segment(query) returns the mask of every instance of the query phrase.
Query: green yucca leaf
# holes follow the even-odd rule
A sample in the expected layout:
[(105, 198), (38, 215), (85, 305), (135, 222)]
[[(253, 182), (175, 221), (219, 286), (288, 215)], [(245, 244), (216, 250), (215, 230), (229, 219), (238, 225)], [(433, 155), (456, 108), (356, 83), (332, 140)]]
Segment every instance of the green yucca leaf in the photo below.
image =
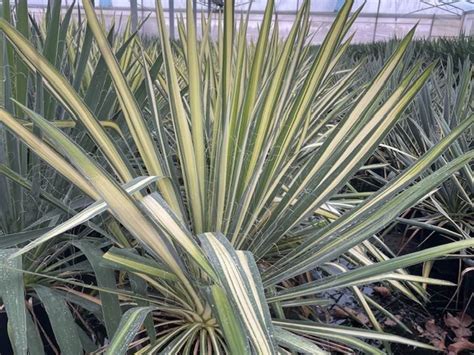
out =
[[(365, 354), (378, 355), (382, 355), (387, 353), (381, 350), (374, 346), (368, 344), (364, 341), (352, 336), (345, 334), (334, 334), (330, 332), (322, 331), (313, 329), (310, 335), (316, 336), (323, 339), (327, 341), (332, 341), (349, 346), (350, 349), (355, 349), (360, 351)], [(303, 333), (300, 329), (299, 334)]]
[[(60, 32), (61, 0), (55, 0), (49, 3), (47, 16), (48, 20), (46, 24), (46, 35), (43, 50), (43, 54), (46, 60), (48, 60), (53, 66), (58, 67), (58, 63), (60, 59), (58, 53), (60, 43), (59, 38), (62, 33)], [(45, 116), (50, 118), (55, 107), (52, 101), (51, 95), (47, 92), (44, 92), (43, 101), (41, 104), (43, 107)], [(17, 100), (23, 104), (26, 105), (25, 101)]]
[[(72, 244), (83, 252), (93, 269), (99, 287), (105, 289), (114, 291), (117, 290), (115, 276), (113, 270), (101, 264), (103, 253), (100, 249), (97, 244), (86, 242), (88, 241), (74, 241)], [(117, 330), (120, 320), (122, 314), (118, 297), (117, 295), (109, 292), (99, 292), (104, 320), (108, 336), (111, 338)]]
[(92, 44), (93, 36), (90, 27), (87, 27), (85, 31), (83, 42), (81, 47), (78, 46), (76, 58), (77, 58), (76, 63), (75, 72), (74, 70), (73, 88), (77, 91), (79, 91), (86, 69), (91, 53)]
[(22, 268), (22, 260), (21, 256), (10, 259), (11, 254), (15, 252), (15, 249), (0, 249), (0, 294), (8, 319), (8, 325), (11, 330), (10, 335), (10, 339), (15, 353), (25, 355), (27, 354), (28, 345), (27, 340), (27, 329), (26, 308), (24, 299), (25, 293), (23, 278), (21, 272), (17, 270)]
[(76, 324), (66, 302), (51, 290), (45, 286), (37, 285), (34, 289), (38, 297), (44, 306), (55, 337), (60, 349), (61, 353), (74, 355), (75, 354), (83, 354), (83, 349), (79, 337)]
[[(267, 1), (260, 32), (259, 34), (254, 56), (251, 66), (250, 77), (253, 78), (260, 78), (264, 61), (265, 52), (267, 49), (267, 45), (269, 37), (274, 7), (274, 0)], [(240, 130), (238, 134), (239, 139), (238, 143), (243, 143), (244, 135), (244, 131), (243, 130), (249, 127), (248, 122), (252, 109), (257, 98), (258, 80), (251, 80), (244, 97), (243, 106), (241, 115), (242, 115), (240, 126)], [(224, 56), (227, 53), (223, 53)]]
[(37, 328), (32, 319), (31, 315), (27, 311), (26, 315), (27, 325), (28, 353), (32, 355), (44, 355), (44, 348), (41, 339), (40, 335)]
[[(7, 85), (0, 85), (0, 103), (3, 105), (5, 105), (7, 101), (7, 97), (5, 97), (5, 86)], [(5, 78), (5, 72), (6, 71), (2, 70), (0, 72), (0, 78), (2, 83), (7, 81)], [(0, 64), (2, 67), (3, 68), (6, 59), (4, 55), (1, 55), (0, 58)], [(3, 45), (3, 37), (0, 37), (2, 41), (2, 47)]]
[[(42, 228), (35, 230), (16, 233), (8, 234), (3, 234), (0, 240), (0, 249), (5, 249), (15, 247), (19, 245), (39, 237), (52, 228)], [(15, 251), (11, 251), (11, 253), (16, 252), (16, 248)]]
[[(130, 287), (133, 292), (145, 298), (149, 298), (148, 285), (145, 279), (141, 275), (129, 272), (128, 277), (130, 281)], [(154, 342), (157, 336), (157, 333), (155, 328), (154, 321), (152, 314), (148, 314), (144, 321), (144, 326), (151, 343), (155, 343)], [(144, 300), (137, 300), (137, 306), (143, 307), (147, 307), (151, 305), (151, 302)], [(136, 254), (130, 252), (129, 254), (137, 255)], [(127, 249), (122, 249), (125, 251), (130, 251)], [(164, 280), (168, 274), (165, 274)], [(114, 265), (113, 268), (117, 268)], [(130, 271), (129, 269), (124, 271)], [(168, 275), (172, 276), (171, 274)], [(168, 278), (171, 279), (171, 277)]]
[[(28, 69), (26, 65), (20, 61), (15, 62), (16, 82), (16, 100), (26, 104), (27, 100), (28, 80)], [(29, 38), (28, 13), (28, 9), (27, 0), (19, 0), (17, 6), (16, 12), (17, 18), (17, 28), (20, 33), (27, 38)]]
[[(236, 136), (232, 139), (228, 138), (223, 144), (233, 144), (232, 148), (229, 163), (231, 163), (232, 179), (229, 183), (229, 186), (234, 186), (237, 194), (242, 193), (245, 187), (242, 177), (246, 177), (242, 173), (244, 168), (244, 164), (246, 157), (245, 150), (240, 147), (246, 147), (249, 139), (251, 124), (249, 124), (254, 106), (257, 100), (258, 80), (250, 80), (244, 92), (238, 119), (238, 123), (235, 127), (236, 132), (226, 132), (227, 128), (227, 123), (213, 126), (215, 131), (223, 130), (225, 134), (232, 134)], [(274, 1), (272, 0), (267, 2), (259, 35), (255, 50), (255, 53), (250, 64), (249, 78), (261, 78), (263, 70), (265, 53), (269, 37), (274, 6)], [(220, 194), (223, 194), (223, 182), (221, 182), (221, 189)], [(221, 154), (227, 154), (226, 149)], [(233, 206), (232, 199), (229, 206)], [(223, 155), (223, 159), (229, 159)], [(227, 116), (227, 111), (223, 113)], [(226, 56), (226, 53), (221, 54)]]
[[(209, 188), (212, 196), (211, 201), (220, 201), (219, 207), (217, 203), (211, 206), (215, 207), (213, 217), (217, 223), (222, 218), (225, 225), (222, 229), (227, 232), (231, 221), (230, 216), (234, 210), (230, 206), (234, 206), (238, 186), (232, 184), (234, 173), (232, 160), (236, 153), (236, 147), (232, 136), (233, 132), (237, 132), (241, 119), (239, 106), (244, 98), (245, 93), (244, 88), (245, 86), (246, 74), (245, 70), (238, 70), (232, 84), (232, 93), (231, 102), (228, 106), (228, 124), (225, 120), (221, 142), (222, 146), (221, 151), (212, 154), (211, 159), (214, 159), (213, 165), (215, 166), (214, 171), (210, 171), (217, 176), (209, 178)], [(237, 39), (236, 68), (244, 68), (247, 62), (247, 53), (248, 49), (245, 44), (246, 40), (248, 19), (248, 13), (246, 19), (242, 18)], [(217, 217), (221, 212), (222, 198), (226, 203), (227, 210), (223, 217)], [(224, 197), (217, 197), (218, 194), (224, 194)], [(233, 237), (233, 242), (235, 241), (235, 237)], [(218, 147), (212, 148), (216, 150)]]
[[(4, 55), (2, 50), (2, 60), (3, 64), (9, 66), (9, 65), (13, 66), (14, 60), (14, 53), (13, 49), (11, 45), (5, 42), (5, 49), (6, 54)], [(12, 13), (10, 2), (2, 2), (2, 20), (4, 19), (5, 22), (10, 23), (12, 22)], [(1, 74), (8, 74), (4, 77), (7, 78), (6, 84), (11, 84), (9, 76), (10, 74), (8, 70)], [(5, 100), (5, 104), (10, 97), (6, 95)]]
[(107, 349), (106, 354), (114, 355), (117, 354), (119, 355), (127, 353), (127, 348), (131, 341), (133, 340), (148, 314), (155, 309), (152, 307), (135, 307), (130, 309), (123, 315), (118, 328), (117, 332), (112, 339), (110, 344)]
[[(87, 80), (87, 87), (84, 88), (85, 92), (84, 101), (91, 110), (99, 116), (103, 118), (102, 113), (111, 110), (109, 99), (113, 101), (115, 100), (111, 92), (109, 96), (109, 87), (113, 85), (107, 71), (107, 66), (103, 57), (101, 57), (98, 62), (92, 74), (87, 79), (86, 77), (90, 72), (86, 66), (83, 73), (77, 67), (76, 76), (79, 82), (78, 85)], [(118, 60), (123, 56), (127, 45), (131, 43), (134, 36), (130, 36), (119, 49), (114, 53)], [(112, 24), (107, 35), (107, 39), (109, 43), (113, 43), (115, 38), (115, 26)], [(88, 30), (90, 33), (90, 38), (85, 36), (84, 40), (90, 40), (92, 46), (93, 36), (88, 26)], [(81, 55), (86, 55), (85, 53), (81, 51)], [(85, 41), (82, 45), (86, 45)], [(88, 61), (88, 58), (83, 59)]]

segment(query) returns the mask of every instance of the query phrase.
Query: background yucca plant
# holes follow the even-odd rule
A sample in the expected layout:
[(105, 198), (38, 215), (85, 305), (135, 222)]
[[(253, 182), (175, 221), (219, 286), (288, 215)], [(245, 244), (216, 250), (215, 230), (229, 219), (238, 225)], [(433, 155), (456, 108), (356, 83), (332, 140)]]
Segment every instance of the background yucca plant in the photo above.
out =
[[(186, 21), (179, 24), (180, 43), (170, 43), (160, 2), (156, 2), (160, 47), (153, 40), (145, 45), (129, 30), (117, 38), (113, 28), (106, 34), (89, 1), (83, 2), (88, 27), (69, 21), (73, 8), (61, 19), (59, 1), (50, 3), (46, 22), (28, 22), (26, 1), (16, 9), (16, 18), (9, 18), (4, 8), (0, 29), (5, 39), (2, 53), (4, 82), (0, 120), (9, 131), (3, 130), (2, 186), (10, 197), (2, 207), (2, 273), (0, 293), (9, 321), (11, 342), (16, 352), (41, 351), (40, 324), (35, 321), (34, 304), (43, 303), (55, 337), (50, 342), (64, 354), (101, 351), (119, 355), (132, 348), (139, 353), (265, 353), (290, 352), (323, 353), (336, 343), (368, 353), (383, 353), (374, 341), (401, 343), (428, 348), (425, 344), (383, 332), (374, 311), (380, 311), (397, 322), (376, 300), (362, 293), (359, 286), (381, 281), (419, 303), (429, 298), (422, 284), (450, 284), (443, 281), (409, 274), (402, 268), (474, 246), (470, 239), (391, 259), (385, 246), (374, 236), (396, 217), (466, 165), (474, 157), (472, 152), (461, 153), (434, 171), (427, 170), (473, 123), (472, 114), (376, 192), (358, 191), (350, 181), (361, 170), (370, 169), (365, 164), (427, 80), (435, 65), (413, 64), (391, 89), (386, 85), (403, 60), (414, 31), (405, 37), (373, 78), (362, 83), (357, 79), (363, 65), (344, 68), (341, 60), (350, 45), (350, 27), (359, 12), (350, 13), (353, 1), (346, 1), (321, 47), (313, 54), (308, 45), (308, 1), (303, 5), (288, 37), (282, 41), (272, 22), (274, 2), (269, 0), (256, 44), (246, 42), (246, 17), (234, 21), (233, 2), (226, 3), (220, 36), (215, 41), (210, 32), (210, 21), (203, 21), (199, 37), (189, 0)], [(351, 290), (369, 316), (374, 330), (327, 326), (313, 307), (332, 303), (324, 295), (346, 289)], [(23, 213), (30, 203), (16, 204), (26, 198), (43, 207), (32, 216)], [(355, 196), (368, 197), (356, 205), (346, 202)], [(90, 327), (97, 322), (105, 327), (102, 332)]]
[[(408, 48), (404, 64), (392, 77), (388, 85), (394, 88), (402, 79), (407, 67), (418, 59), (428, 60), (435, 57), (439, 64), (426, 85), (422, 88), (421, 93), (404, 113), (405, 119), (399, 121), (369, 162), (376, 169), (367, 169), (354, 178), (363, 189), (373, 190), (385, 185), (394, 176), (413, 162), (461, 122), (472, 117), (472, 67), (468, 52), (463, 50), (473, 44), (471, 38), (461, 37), (450, 42), (449, 51), (446, 45), (446, 39), (433, 42), (415, 41)], [(469, 238), (472, 227), (471, 213), (472, 207), (472, 169), (468, 163), (462, 170), (460, 175), (453, 176), (416, 205), (403, 213), (380, 237), (393, 247), (395, 253), (402, 253), (428, 245), (438, 245), (454, 240)], [(452, 297), (451, 301), (442, 301), (438, 298), (431, 306), (441, 303), (441, 307), (448, 307), (456, 296), (456, 307), (469, 307), (471, 291), (469, 287), (469, 268), (472, 264), (471, 257), (472, 249), (467, 249), (461, 253), (464, 263), (445, 263), (435, 269), (433, 273), (444, 273), (452, 279), (458, 279), (460, 288), (442, 289), (448, 299)], [(355, 45), (350, 47), (347, 53), (347, 66), (352, 65), (360, 58), (361, 53), (368, 54), (366, 70), (360, 73), (361, 80), (367, 80), (382, 67), (397, 41), (391, 41), (384, 44)], [(467, 130), (450, 149), (446, 151), (436, 164), (449, 160), (454, 156), (472, 149), (472, 128)], [(423, 276), (432, 274), (433, 263), (429, 261), (423, 264)], [(432, 52), (437, 42), (445, 44), (445, 52)], [(463, 294), (463, 298), (459, 305), (459, 297)], [(450, 271), (446, 269), (450, 264)]]
[[(390, 80), (387, 86), (394, 88), (402, 80), (409, 63), (414, 63), (417, 59), (428, 60), (435, 57), (440, 63), (419, 95), (404, 113), (406, 119), (400, 120), (381, 145), (379, 150), (370, 161), (380, 171), (370, 170), (365, 171), (365, 179), (361, 177), (364, 183), (372, 184), (377, 188), (386, 184), (391, 177), (411, 164), (461, 122), (472, 117), (473, 105), (472, 74), (473, 68), (468, 49), (472, 44), (472, 38), (462, 37), (452, 40), (448, 49), (446, 39), (439, 39), (433, 42), (421, 41), (413, 41), (407, 51), (405, 63)], [(396, 220), (412, 225), (414, 230), (429, 230), (438, 232), (451, 238), (460, 239), (468, 237), (473, 225), (470, 216), (472, 205), (470, 193), (472, 189), (472, 170), (469, 164), (462, 169), (461, 176), (453, 176), (414, 209), (409, 210), (411, 218), (400, 218)], [(352, 65), (359, 60), (363, 54), (367, 55), (367, 70), (360, 73), (360, 80), (367, 80), (374, 75), (390, 57), (390, 52), (399, 41), (394, 40), (386, 43), (362, 44), (351, 46), (348, 51), (345, 66)], [(456, 144), (445, 153), (443, 158), (438, 160), (438, 167), (442, 161), (451, 160), (453, 156), (469, 151), (472, 146), (472, 128), (461, 136)], [(432, 52), (433, 48), (438, 48), (438, 52)], [(445, 48), (444, 53), (440, 48)]]
[[(399, 165), (396, 169), (404, 168), (414, 162), (414, 158), (422, 154), (462, 122), (469, 119), (473, 114), (472, 100), (473, 96), (472, 77), (474, 68), (469, 60), (462, 63), (460, 72), (453, 71), (452, 59), (448, 59), (447, 66), (438, 70), (432, 77), (429, 84), (422, 89), (421, 94), (415, 101), (413, 107), (407, 113), (407, 119), (400, 123), (387, 138), (386, 143), (391, 147), (396, 148), (387, 150), (387, 154), (394, 155), (387, 160)], [(454, 176), (447, 181), (428, 198), (424, 200), (418, 211), (426, 213), (418, 219), (408, 219), (414, 223), (422, 222), (419, 226), (428, 229), (438, 226), (451, 237), (459, 239), (468, 238), (473, 226), (473, 222), (470, 213), (473, 207), (470, 192), (473, 183), (471, 167), (467, 164), (460, 172), (460, 176)], [(443, 156), (437, 164), (439, 167), (442, 163), (471, 149), (472, 131), (468, 130), (460, 138)], [(407, 141), (407, 137), (415, 138)]]
[[(473, 36), (461, 35), (459, 37), (453, 38), (447, 38), (441, 37), (433, 39), (419, 39), (413, 40), (409, 47), (412, 53), (410, 56), (415, 59), (423, 58), (428, 61), (432, 61), (435, 58), (445, 65), (448, 63), (448, 58), (452, 59), (452, 64), (455, 69), (459, 69), (459, 65), (467, 59), (473, 61), (472, 53), (474, 52), (474, 40)], [(355, 44), (350, 47), (347, 55), (356, 61), (369, 58), (378, 58), (380, 59), (387, 58), (400, 40), (401, 39), (392, 39), (385, 42), (377, 42), (365, 44)]]

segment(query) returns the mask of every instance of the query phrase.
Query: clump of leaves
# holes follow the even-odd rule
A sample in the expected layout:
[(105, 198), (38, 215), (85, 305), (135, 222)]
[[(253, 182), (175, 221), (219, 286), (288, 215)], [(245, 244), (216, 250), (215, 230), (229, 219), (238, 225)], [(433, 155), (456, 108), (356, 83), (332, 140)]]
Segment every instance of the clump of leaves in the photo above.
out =
[(424, 331), (422, 329), (422, 336), (426, 337), (434, 345), (440, 350), (452, 355), (460, 353), (466, 350), (474, 350), (474, 344), (470, 340), (472, 336), (472, 332), (471, 330), (473, 322), (472, 318), (467, 313), (461, 313), (454, 315), (447, 313), (444, 317), (442, 324), (438, 325), (433, 318), (426, 322)]

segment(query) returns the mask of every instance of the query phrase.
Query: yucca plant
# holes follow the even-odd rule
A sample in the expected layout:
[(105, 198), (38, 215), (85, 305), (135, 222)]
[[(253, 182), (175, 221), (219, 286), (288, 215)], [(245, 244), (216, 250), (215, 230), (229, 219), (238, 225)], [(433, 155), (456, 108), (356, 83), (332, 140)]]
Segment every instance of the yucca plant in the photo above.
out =
[[(414, 53), (413, 58), (423, 58), (428, 61), (436, 59), (440, 61), (443, 65), (447, 65), (449, 59), (451, 59), (453, 67), (457, 70), (461, 69), (459, 65), (467, 59), (472, 60), (472, 54), (474, 51), (474, 40), (473, 36), (461, 35), (455, 38), (451, 37), (441, 37), (433, 39), (417, 39), (413, 41), (410, 46), (410, 50)], [(352, 45), (348, 51), (348, 56), (356, 61), (368, 58), (378, 58), (380, 59), (387, 58), (387, 54), (400, 42), (400, 39), (392, 39), (386, 42), (362, 43)]]
[[(412, 163), (416, 157), (420, 156), (462, 122), (473, 116), (472, 107), (473, 90), (471, 80), (473, 68), (469, 60), (465, 61), (458, 73), (454, 72), (451, 59), (446, 67), (440, 70), (432, 78), (429, 86), (425, 86), (409, 112), (407, 120), (401, 122), (393, 132), (387, 138), (387, 144), (395, 148), (387, 151), (395, 165), (396, 169), (404, 168)], [(444, 227), (451, 232), (444, 230), (450, 236), (459, 239), (468, 237), (474, 225), (469, 213), (472, 208), (471, 190), (473, 182), (471, 166), (467, 165), (460, 171), (460, 176), (454, 176), (447, 181), (428, 198), (423, 203), (418, 211), (425, 214), (416, 221), (411, 219), (414, 223), (421, 222), (427, 229), (433, 226)], [(471, 149), (472, 132), (468, 130), (443, 156), (436, 165), (440, 164)], [(408, 142), (406, 138), (411, 136), (415, 139)], [(416, 131), (417, 135), (412, 133)]]
[[(19, 354), (32, 350), (39, 341), (34, 322), (30, 320), (23, 294), (42, 302), (49, 315), (56, 341), (62, 353), (79, 353), (99, 345), (110, 354), (124, 354), (129, 348), (141, 353), (286, 353), (291, 352), (324, 353), (334, 342), (369, 353), (383, 353), (376, 344), (364, 341), (398, 342), (427, 348), (431, 346), (383, 332), (373, 310), (397, 320), (358, 286), (381, 281), (417, 302), (428, 299), (422, 283), (449, 284), (443, 281), (407, 274), (405, 267), (452, 253), (474, 245), (470, 239), (390, 259), (382, 246), (369, 241), (400, 214), (472, 160), (473, 152), (465, 152), (430, 174), (419, 178), (462, 133), (473, 124), (473, 116), (460, 124), (400, 174), (353, 209), (340, 203), (341, 195), (357, 193), (349, 183), (386, 136), (428, 78), (435, 65), (414, 64), (395, 88), (387, 94), (386, 83), (401, 62), (415, 30), (410, 31), (371, 82), (361, 84), (354, 79), (363, 66), (341, 70), (339, 63), (350, 43), (349, 29), (360, 10), (350, 14), (353, 1), (346, 1), (322, 45), (314, 56), (309, 49), (309, 1), (303, 5), (287, 38), (280, 40), (276, 21), (272, 27), (274, 2), (269, 0), (256, 44), (249, 44), (246, 39), (247, 17), (242, 17), (237, 28), (232, 1), (226, 3), (217, 41), (213, 37), (210, 18), (202, 22), (200, 37), (193, 16), (192, 1), (188, 1), (186, 21), (179, 24), (180, 43), (170, 43), (160, 1), (156, 6), (161, 49), (143, 46), (139, 38), (132, 35), (115, 54), (89, 0), (83, 2), (87, 23), (75, 72), (52, 62), (8, 20), (0, 20), (0, 29), (8, 42), (7, 54), (21, 58), (21, 70), (37, 80), (26, 84), (33, 99), (23, 101), (6, 89), (0, 122), (29, 148), (21, 146), (29, 160), (37, 156), (66, 179), (64, 203), (70, 202), (69, 189), (91, 203), (65, 212), (54, 206), (55, 220), (46, 222), (49, 229), (9, 244), (3, 255), (0, 293), (9, 319), (12, 343)], [(328, 304), (325, 292), (351, 290), (370, 317), (374, 330), (330, 326), (321, 321), (312, 306)], [(24, 262), (46, 245), (53, 245), (60, 260), (46, 270), (23, 269)], [(105, 327), (107, 342), (99, 342), (82, 314), (93, 314)], [(103, 124), (109, 120), (121, 129), (123, 139), (113, 140)], [(43, 90), (55, 108), (48, 111), (34, 105)], [(76, 80), (77, 68), (95, 66), (90, 75)], [(95, 59), (84, 53), (84, 44), (101, 52)], [(302, 307), (311, 311), (309, 316), (293, 317)], [(8, 75), (5, 87), (19, 86)], [(61, 131), (62, 121), (74, 121)], [(13, 168), (15, 176), (29, 173)], [(94, 91), (93, 81), (103, 90)], [(85, 282), (92, 275), (95, 285)], [(34, 227), (45, 227), (41, 219)], [(14, 236), (2, 235), (4, 241)]]
[[(445, 65), (438, 66), (428, 83), (422, 89), (420, 94), (404, 115), (408, 119), (400, 120), (393, 131), (386, 138), (372, 161), (374, 168), (384, 167), (383, 173), (369, 172), (373, 177), (370, 181), (378, 186), (385, 185), (393, 174), (406, 168), (461, 122), (472, 117), (472, 65), (467, 56), (455, 66), (452, 58), (448, 56)], [(445, 234), (451, 238), (459, 239), (468, 237), (472, 226), (470, 211), (472, 207), (471, 195), (472, 185), (472, 168), (467, 164), (459, 176), (454, 176), (443, 184), (441, 188), (436, 190), (427, 198), (422, 201), (417, 208), (411, 210), (412, 214), (419, 217), (397, 219), (412, 225), (416, 230), (427, 229)], [(361, 74), (361, 78), (369, 78), (380, 69), (389, 57), (389, 50), (397, 43), (393, 41), (385, 45), (378, 44), (384, 51), (375, 50), (368, 60), (367, 70)], [(436, 164), (439, 168), (441, 163), (472, 149), (472, 130), (467, 130), (453, 147), (448, 150)], [(423, 48), (423, 41), (411, 47), (421, 50), (410, 50), (407, 62), (413, 62), (419, 57), (428, 57)], [(405, 65), (393, 76), (388, 85), (393, 88), (402, 80), (407, 66)], [(371, 45), (357, 45), (355, 51), (370, 53)], [(453, 47), (458, 46), (465, 38), (451, 41)], [(354, 58), (350, 57), (349, 63), (353, 63)], [(426, 44), (427, 49), (434, 44)]]
[[(473, 96), (472, 79), (473, 67), (470, 61), (466, 60), (462, 63), (458, 63), (459, 71), (453, 67), (452, 59), (448, 58), (447, 65), (434, 73), (428, 85), (424, 87), (407, 114), (407, 119), (399, 124), (387, 138), (386, 142), (389, 149), (383, 149), (382, 155), (391, 162), (390, 167), (397, 169), (402, 169), (409, 165), (454, 128), (462, 122), (469, 119), (473, 116), (472, 100)], [(453, 240), (459, 240), (470, 238), (474, 225), (472, 214), (473, 205), (472, 200), (473, 177), (472, 168), (468, 163), (458, 175), (454, 175), (424, 199), (411, 211), (407, 211), (402, 218), (398, 218), (397, 222), (408, 226), (406, 237), (408, 241), (425, 230), (430, 239), (429, 243), (440, 244)], [(472, 149), (472, 126), (442, 156), (429, 170), (435, 169), (445, 162)], [(463, 280), (466, 270), (473, 265), (471, 259), (472, 247), (460, 252), (465, 263), (460, 263), (457, 276), (460, 284)], [(434, 262), (429, 261), (423, 264), (423, 275), (430, 275)], [(465, 305), (469, 303), (469, 290), (461, 302)], [(453, 295), (465, 293), (457, 289)], [(407, 137), (415, 138), (407, 141)], [(454, 275), (457, 270), (452, 270)], [(458, 307), (459, 297), (456, 302)]]

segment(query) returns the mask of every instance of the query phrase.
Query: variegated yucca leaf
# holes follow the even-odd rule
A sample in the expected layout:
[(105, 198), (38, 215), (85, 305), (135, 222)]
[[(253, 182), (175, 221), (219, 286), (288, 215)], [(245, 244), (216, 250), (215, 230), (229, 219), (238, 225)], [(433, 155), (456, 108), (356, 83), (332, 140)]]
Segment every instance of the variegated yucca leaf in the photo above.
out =
[(130, 343), (135, 337), (139, 329), (144, 321), (147, 314), (153, 310), (153, 307), (136, 307), (128, 310), (123, 316), (118, 328), (117, 332), (112, 339), (111, 343), (108, 348), (106, 353), (111, 355), (120, 354), (126, 354), (128, 347)]

